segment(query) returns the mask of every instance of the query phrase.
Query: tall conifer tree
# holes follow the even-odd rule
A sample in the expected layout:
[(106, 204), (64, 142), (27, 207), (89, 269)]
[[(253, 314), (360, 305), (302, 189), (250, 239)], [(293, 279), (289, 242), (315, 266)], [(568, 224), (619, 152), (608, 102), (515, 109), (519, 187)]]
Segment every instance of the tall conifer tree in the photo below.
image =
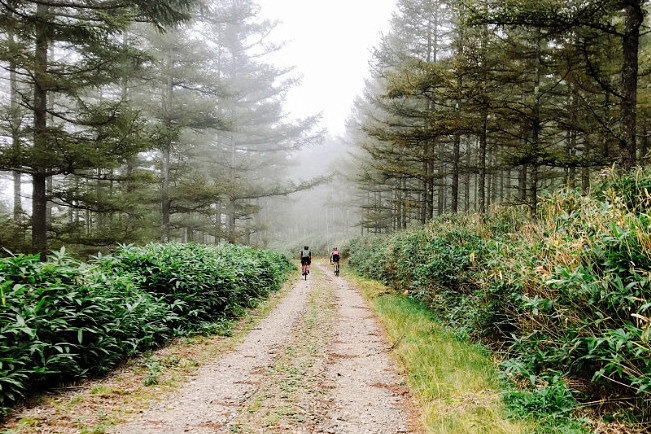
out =
[(157, 2), (95, 1), (71, 1), (63, 3), (16, 0), (5, 5), (0, 13), (0, 24), (4, 36), (11, 35), (13, 41), (3, 41), (5, 49), (0, 51), (0, 61), (12, 66), (24, 90), (20, 104), (29, 109), (33, 133), (30, 139), (25, 141), (18, 158), (13, 150), (7, 160), (7, 148), (2, 148), (4, 168), (32, 175), (32, 249), (45, 255), (48, 245), (48, 182), (55, 175), (69, 174), (99, 167), (111, 167), (119, 156), (133, 152), (133, 147), (127, 144), (128, 129), (111, 130), (111, 125), (128, 124), (131, 114), (124, 110), (119, 100), (103, 98), (102, 93), (118, 79), (113, 73), (114, 69), (133, 53), (121, 45), (118, 36), (134, 19), (152, 22), (161, 28), (188, 18), (192, 1), (165, 0)]

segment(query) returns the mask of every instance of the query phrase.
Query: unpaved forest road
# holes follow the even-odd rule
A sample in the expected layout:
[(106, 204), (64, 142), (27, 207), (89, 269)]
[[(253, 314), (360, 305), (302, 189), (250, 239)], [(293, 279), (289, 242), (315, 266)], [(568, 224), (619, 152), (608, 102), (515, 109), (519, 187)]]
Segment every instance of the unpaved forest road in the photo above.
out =
[(127, 423), (113, 427), (109, 432), (125, 434), (142, 433), (288, 432), (301, 433), (419, 433), (411, 399), (389, 354), (390, 346), (383, 338), (383, 333), (371, 311), (363, 299), (343, 277), (333, 277), (331, 268), (314, 263), (308, 280), (299, 280), (292, 290), (258, 327), (249, 334), (245, 341), (211, 364), (203, 366), (194, 380), (183, 389), (180, 394), (139, 415)]

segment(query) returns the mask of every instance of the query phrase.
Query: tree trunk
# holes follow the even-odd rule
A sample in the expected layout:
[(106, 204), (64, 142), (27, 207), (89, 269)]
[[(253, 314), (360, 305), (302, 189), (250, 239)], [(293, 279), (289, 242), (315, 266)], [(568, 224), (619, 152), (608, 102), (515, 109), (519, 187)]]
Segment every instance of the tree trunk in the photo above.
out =
[(461, 138), (459, 134), (454, 135), (453, 148), (453, 157), (452, 161), (451, 182), (451, 196), (450, 211), (453, 213), (458, 213), (459, 183), (459, 174), (460, 152), (460, 148)]
[(22, 223), (22, 214), (23, 212), (21, 198), (22, 194), (22, 190), (21, 186), (22, 180), (21, 173), (17, 171), (13, 171), (12, 176), (13, 174), (13, 214), (14, 224), (19, 227)]
[(630, 170), (636, 165), (636, 112), (639, 60), (639, 52), (640, 28), (643, 23), (644, 17), (643, 5), (645, 0), (629, 1), (624, 7), (625, 13), (625, 30), (623, 38), (622, 85), (621, 117), (622, 131), (622, 137), (620, 141), (620, 149), (623, 169)]
[[(12, 60), (9, 63), (10, 85), (10, 110), (12, 145), (14, 151), (15, 159), (19, 154), (21, 146), (20, 127), (21, 119), (18, 102), (18, 86), (16, 70), (16, 62)], [(16, 236), (21, 239), (20, 245), (24, 242), (22, 225), (23, 211), (21, 199), (22, 194), (21, 183), (21, 172), (14, 169), (12, 174), (13, 176), (13, 217), (16, 230)], [(14, 44), (14, 31), (9, 31), (8, 37), (10, 42)], [(13, 8), (15, 2), (11, 1), (9, 5)]]
[(227, 210), (227, 224), (228, 222), (226, 239), (230, 244), (234, 244), (236, 240), (236, 209), (235, 198), (229, 197), (228, 205)]
[[(429, 181), (428, 166), (427, 162), (423, 161), (422, 164), (423, 175), (422, 184), (422, 189), (421, 193), (422, 199), (421, 205), (420, 222), (422, 224), (426, 224), (428, 212), (427, 207), (428, 199)], [(425, 145), (424, 156), (424, 160), (427, 152)]]
[[(161, 172), (161, 243), (168, 243), (170, 240), (170, 225), (171, 201), (169, 192), (170, 188), (170, 167), (172, 144), (171, 137), (168, 143), (163, 143), (161, 151), (162, 155)], [(163, 106), (169, 117), (171, 112), (173, 101), (173, 79), (172, 75), (173, 67), (173, 57), (172, 48), (170, 47), (167, 54), (167, 81), (163, 95)], [(169, 136), (173, 127), (172, 120), (169, 118), (165, 121)]]
[[(96, 196), (97, 203), (101, 204), (103, 200), (103, 188), (101, 180), (102, 174), (101, 169), (97, 169), (96, 174), (97, 172), (97, 179), (95, 184)], [(97, 219), (97, 223), (96, 230), (101, 234), (105, 229), (105, 222), (106, 224), (105, 213), (100, 209), (96, 209)]]
[(442, 140), (438, 146), (439, 164), (437, 180), (438, 187), (437, 200), (437, 215), (442, 215), (445, 211), (447, 199), (447, 165), (445, 162), (445, 144)]
[(530, 198), (529, 203), (530, 221), (534, 224), (537, 220), (537, 207), (538, 203), (537, 199), (538, 183), (538, 176), (539, 168), (535, 165), (531, 165), (530, 188)]
[(168, 243), (170, 240), (170, 224), (171, 202), (169, 195), (170, 181), (169, 177), (170, 169), (170, 149), (171, 145), (166, 145), (162, 150), (161, 185), (161, 243)]
[[(34, 121), (34, 146), (39, 159), (34, 170), (32, 178), (32, 251), (42, 254), (40, 259), (44, 260), (47, 252), (47, 197), (46, 192), (47, 168), (43, 167), (44, 161), (43, 155), (47, 150), (47, 79), (48, 51), (47, 28), (45, 24), (36, 27), (35, 38), (34, 77), (34, 105), (33, 109)], [(48, 21), (49, 6), (38, 3), (36, 13), (44, 24)]]
[(531, 118), (531, 131), (532, 135), (531, 142), (531, 150), (529, 159), (532, 161), (531, 168), (531, 174), (529, 194), (529, 202), (530, 222), (535, 223), (537, 219), (537, 210), (538, 200), (537, 195), (538, 187), (539, 163), (541, 119), (540, 109), (541, 107), (541, 101), (540, 86), (542, 77), (541, 64), (541, 39), (539, 35), (536, 41), (536, 48), (534, 94), (533, 104)]
[(487, 147), (487, 135), (488, 117), (485, 111), (482, 115), (482, 128), (480, 132), (479, 141), (478, 170), (478, 197), (479, 201), (478, 208), (479, 213), (483, 215), (486, 213), (486, 169)]
[(469, 140), (466, 145), (466, 155), (465, 182), (464, 189), (465, 187), (464, 208), (465, 212), (470, 212), (470, 206), (471, 178), (471, 169), (472, 155), (472, 144)]
[[(18, 111), (15, 66), (15, 64), (10, 67), (11, 97), (11, 106), (12, 116), (11, 114), (12, 146), (16, 155), (20, 154), (21, 142), (19, 131), (20, 125), (20, 118)], [(24, 236), (22, 226), (23, 215), (22, 200), (22, 179), (21, 172), (17, 170), (12, 170), (13, 182), (13, 217), (16, 230), (16, 236), (21, 239), (21, 246), (24, 241), (22, 236)]]

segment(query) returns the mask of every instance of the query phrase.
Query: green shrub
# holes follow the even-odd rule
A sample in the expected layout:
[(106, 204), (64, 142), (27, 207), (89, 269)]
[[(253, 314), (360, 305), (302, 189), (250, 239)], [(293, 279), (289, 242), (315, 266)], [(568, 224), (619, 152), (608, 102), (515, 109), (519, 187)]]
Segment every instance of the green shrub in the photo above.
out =
[(90, 263), (82, 263), (71, 258), (62, 250), (49, 256), (47, 262), (40, 262), (36, 255), (18, 255), (0, 259), (0, 414), (26, 392), (104, 372), (131, 355), (157, 347), (175, 335), (224, 329), (224, 321), (236, 317), (244, 309), (280, 287), (287, 271), (293, 267), (287, 258), (278, 254), (235, 246), (165, 245), (152, 244), (144, 247), (127, 246), (113, 256), (100, 256)]
[[(506, 366), (520, 366), (522, 372), (517, 375), (538, 377), (551, 370), (582, 385), (583, 389), (629, 397), (625, 404), (637, 408), (640, 415), (647, 415), (651, 386), (651, 218), (647, 213), (651, 207), (651, 170), (638, 170), (623, 176), (609, 170), (589, 196), (570, 190), (559, 191), (541, 198), (537, 225), (527, 224), (525, 213), (515, 209), (496, 209), (483, 219), (457, 215), (435, 219), (423, 228), (353, 241), (350, 246), (351, 265), (367, 276), (392, 284), (395, 289), (425, 301), (438, 318), (457, 330), (457, 335), (477, 339), (500, 351)], [(588, 401), (601, 396), (585, 396)]]
[(538, 417), (545, 416), (560, 416), (564, 417), (571, 413), (578, 405), (572, 394), (564, 382), (556, 378), (546, 386), (529, 390), (513, 390), (505, 393), (504, 396), (505, 401), (510, 411), (521, 417), (525, 417), (534, 415)]
[(47, 263), (39, 262), (37, 256), (21, 255), (0, 260), (0, 280), (3, 290), (3, 303), (0, 309), (0, 335), (3, 339), (0, 345), (0, 384), (2, 392), (0, 396), (0, 406), (13, 401), (32, 384), (41, 384), (46, 386), (63, 378), (73, 379), (85, 376), (91, 368), (101, 370), (115, 363), (121, 345), (113, 334), (114, 305), (124, 299), (118, 292), (107, 300), (105, 290), (98, 283), (86, 278), (87, 270), (78, 262), (65, 255), (64, 251), (52, 255)]
[(507, 406), (507, 410), (513, 417), (536, 420), (538, 425), (535, 431), (537, 433), (554, 433), (581, 434), (590, 432), (586, 427), (588, 421), (572, 418), (571, 414), (579, 405), (564, 382), (557, 377), (553, 377), (547, 385), (529, 390), (512, 390), (504, 394), (504, 400)]

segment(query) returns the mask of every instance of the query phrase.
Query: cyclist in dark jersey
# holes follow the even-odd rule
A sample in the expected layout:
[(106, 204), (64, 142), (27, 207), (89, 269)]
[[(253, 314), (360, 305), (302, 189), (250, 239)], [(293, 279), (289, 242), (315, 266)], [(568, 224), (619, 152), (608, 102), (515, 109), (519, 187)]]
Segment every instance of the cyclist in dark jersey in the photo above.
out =
[(309, 268), (311, 264), (311, 253), (308, 246), (304, 246), (304, 248), (301, 252), (301, 256), (302, 275), (309, 274)]

